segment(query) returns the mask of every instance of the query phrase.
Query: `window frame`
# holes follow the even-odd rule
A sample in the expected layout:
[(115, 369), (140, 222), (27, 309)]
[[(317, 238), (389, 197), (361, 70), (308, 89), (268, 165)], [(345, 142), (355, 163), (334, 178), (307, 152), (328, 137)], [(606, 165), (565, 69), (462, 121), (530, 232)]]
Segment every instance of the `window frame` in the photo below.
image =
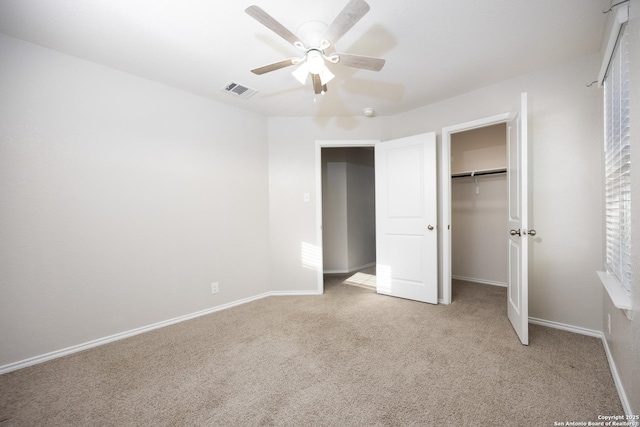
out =
[(631, 284), (631, 202), (630, 193), (631, 153), (629, 127), (629, 85), (630, 71), (628, 59), (628, 43), (625, 25), (621, 30), (604, 83), (605, 135), (604, 155), (605, 159), (605, 265), (607, 270), (620, 284), (626, 292), (630, 292)]
[(630, 314), (631, 306), (631, 195), (630, 190), (631, 150), (629, 136), (629, 86), (630, 72), (628, 58), (628, 45), (625, 25), (628, 21), (628, 9), (626, 5), (616, 10), (610, 35), (605, 51), (598, 79), (600, 87), (605, 86), (605, 93), (603, 97), (604, 113), (603, 179), (604, 191), (603, 205), (604, 221), (604, 257), (603, 261), (604, 271), (597, 272), (614, 305)]

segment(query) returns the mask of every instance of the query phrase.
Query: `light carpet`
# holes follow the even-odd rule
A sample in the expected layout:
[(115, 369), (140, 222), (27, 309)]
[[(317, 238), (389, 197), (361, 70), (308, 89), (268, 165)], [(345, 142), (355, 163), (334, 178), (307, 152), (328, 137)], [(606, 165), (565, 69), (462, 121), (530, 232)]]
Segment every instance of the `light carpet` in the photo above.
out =
[(533, 325), (530, 326), (530, 346), (521, 346), (507, 319), (505, 288), (456, 282), (451, 306), (425, 304), (376, 294), (369, 290), (340, 283), (347, 277), (330, 278), (322, 296), (270, 297), (0, 376), (0, 426), (478, 426), (554, 426), (554, 422), (595, 421), (599, 415), (623, 414), (600, 339)]

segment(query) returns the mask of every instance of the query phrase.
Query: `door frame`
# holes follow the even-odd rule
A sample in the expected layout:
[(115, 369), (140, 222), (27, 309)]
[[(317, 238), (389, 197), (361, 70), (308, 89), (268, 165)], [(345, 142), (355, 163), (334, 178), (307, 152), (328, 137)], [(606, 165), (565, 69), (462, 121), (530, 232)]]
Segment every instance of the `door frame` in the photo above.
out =
[(316, 239), (319, 257), (319, 262), (317, 280), (317, 287), (319, 295), (324, 293), (323, 260), (323, 242), (322, 223), (323, 219), (322, 214), (322, 148), (340, 148), (363, 147), (373, 147), (381, 140), (316, 140), (315, 144), (316, 170), (315, 178), (316, 208)]
[(440, 173), (441, 209), (442, 249), (441, 263), (442, 279), (442, 294), (439, 302), (445, 304), (451, 304), (452, 300), (451, 282), (452, 280), (451, 263), (451, 135), (456, 133), (508, 122), (510, 112), (501, 114), (479, 119), (442, 128), (441, 152), (440, 165), (441, 175)]

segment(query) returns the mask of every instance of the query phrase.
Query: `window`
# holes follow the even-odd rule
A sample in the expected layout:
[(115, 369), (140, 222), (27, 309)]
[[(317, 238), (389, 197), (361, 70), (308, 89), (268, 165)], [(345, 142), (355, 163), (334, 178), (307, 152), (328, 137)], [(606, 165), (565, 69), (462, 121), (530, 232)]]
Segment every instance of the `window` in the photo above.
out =
[(631, 221), (630, 179), (631, 157), (629, 125), (629, 77), (628, 46), (626, 28), (624, 26), (614, 51), (604, 83), (605, 91), (605, 204), (606, 226), (606, 266), (608, 273), (616, 279), (626, 291), (630, 292), (631, 280), (631, 263), (630, 259), (631, 233)]

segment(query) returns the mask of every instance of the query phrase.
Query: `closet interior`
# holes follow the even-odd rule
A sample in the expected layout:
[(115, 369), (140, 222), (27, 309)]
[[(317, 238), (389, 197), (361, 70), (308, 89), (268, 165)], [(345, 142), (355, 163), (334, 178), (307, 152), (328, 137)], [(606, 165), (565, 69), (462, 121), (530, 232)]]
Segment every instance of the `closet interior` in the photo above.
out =
[(508, 281), (507, 224), (507, 208), (508, 204), (506, 122), (451, 134), (451, 225), (452, 279), (502, 286), (506, 286)]

